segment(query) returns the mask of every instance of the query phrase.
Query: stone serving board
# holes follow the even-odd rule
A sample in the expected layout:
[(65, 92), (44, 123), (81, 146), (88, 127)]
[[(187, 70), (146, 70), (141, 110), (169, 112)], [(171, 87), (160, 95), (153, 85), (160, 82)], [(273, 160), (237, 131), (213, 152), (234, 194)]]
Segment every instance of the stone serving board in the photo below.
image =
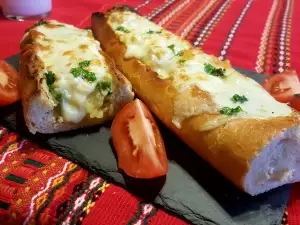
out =
[[(198, 155), (181, 141), (163, 125), (158, 121), (159, 126), (164, 139), (169, 161), (169, 171), (166, 177), (153, 180), (137, 180), (128, 177), (117, 168), (117, 159), (111, 142), (110, 123), (96, 126), (90, 128), (50, 135), (39, 134), (33, 135), (29, 133), (24, 123), (20, 101), (17, 103), (0, 109), (0, 123), (47, 148), (91, 171), (141, 197), (193, 224), (204, 224), (211, 225), (215, 224), (226, 225), (279, 225), (290, 194), (291, 185), (286, 185), (258, 196), (252, 197), (242, 192), (238, 189), (207, 163), (201, 159)], [(235, 68), (260, 83), (265, 79), (265, 76), (238, 68)], [(19, 55), (5, 59), (16, 68), (18, 68)]]

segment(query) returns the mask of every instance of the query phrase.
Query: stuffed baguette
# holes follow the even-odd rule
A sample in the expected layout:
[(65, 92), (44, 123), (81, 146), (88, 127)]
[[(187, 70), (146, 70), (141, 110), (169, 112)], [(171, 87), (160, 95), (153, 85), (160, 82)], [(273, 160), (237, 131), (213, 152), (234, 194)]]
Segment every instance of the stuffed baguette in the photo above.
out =
[(131, 89), (131, 85), (125, 77), (117, 70), (113, 61), (101, 50), (99, 41), (95, 40), (90, 30), (85, 30), (76, 28), (70, 25), (60, 23), (56, 21), (41, 21), (28, 30), (21, 41), (21, 52), (20, 69), (22, 93), (22, 101), (25, 120), (30, 132), (51, 133), (70, 130), (102, 123), (110, 120), (123, 105), (133, 100), (133, 93)]
[(236, 185), (251, 195), (256, 195), (285, 184), (300, 181), (300, 125), (299, 115), (288, 106), (275, 101), (259, 84), (234, 70), (228, 61), (221, 61), (211, 55), (206, 54), (188, 43), (137, 14), (127, 7), (120, 6), (111, 9), (105, 15), (101, 13), (94, 13), (92, 17), (92, 29), (96, 37), (101, 43), (102, 47), (115, 61), (117, 66), (130, 81), (136, 94), (144, 101), (156, 116), (194, 150)]

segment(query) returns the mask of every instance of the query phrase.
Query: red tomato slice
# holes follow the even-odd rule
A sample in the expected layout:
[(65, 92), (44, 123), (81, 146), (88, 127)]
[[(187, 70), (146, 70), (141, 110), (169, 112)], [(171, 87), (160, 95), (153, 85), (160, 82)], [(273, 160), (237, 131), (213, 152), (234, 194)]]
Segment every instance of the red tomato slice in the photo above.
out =
[(293, 97), (294, 94), (300, 93), (300, 83), (297, 75), (295, 71), (288, 71), (278, 74), (276, 74), (270, 78), (265, 81), (262, 86), (278, 101), (280, 102), (287, 103), (291, 101)]
[(295, 94), (297, 95), (294, 95), (289, 105), (293, 108), (300, 112), (300, 94)]
[(130, 177), (147, 179), (160, 177), (166, 174), (168, 170), (168, 162), (162, 137), (156, 123), (147, 106), (138, 99), (137, 99), (130, 103), (129, 103), (123, 108), (118, 113), (114, 119), (111, 129), (113, 143), (118, 156), (118, 162), (119, 168), (123, 169), (126, 174)]
[(6, 61), (2, 60), (0, 62), (0, 106), (2, 106), (10, 104), (15, 102), (20, 99), (19, 84), (19, 75), (15, 69), (9, 64)]

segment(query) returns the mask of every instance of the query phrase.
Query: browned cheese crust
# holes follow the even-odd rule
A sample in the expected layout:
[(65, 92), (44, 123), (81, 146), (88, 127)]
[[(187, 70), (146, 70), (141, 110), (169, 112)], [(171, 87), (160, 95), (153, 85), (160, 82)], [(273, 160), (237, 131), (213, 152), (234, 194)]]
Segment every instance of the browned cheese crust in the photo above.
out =
[[(46, 80), (42, 75), (42, 70), (45, 69), (44, 64), (37, 54), (38, 51), (43, 50), (44, 47), (35, 42), (35, 40), (38, 36), (45, 35), (31, 28), (26, 37), (21, 41), (21, 51), (20, 53), (21, 57), (20, 61), (21, 89), (23, 111), (26, 124), (32, 133), (40, 132), (41, 133), (53, 133), (71, 130), (103, 123), (112, 119), (117, 112), (127, 103), (133, 100), (134, 96), (130, 82), (125, 77), (116, 67), (115, 63), (107, 54), (102, 51), (99, 52), (105, 57), (106, 63), (110, 69), (115, 85), (112, 96), (110, 98), (110, 102), (112, 110), (105, 112), (103, 118), (91, 118), (87, 115), (83, 120), (78, 123), (65, 122), (55, 107), (55, 103), (47, 88)], [(48, 28), (52, 28), (58, 25), (54, 24), (47, 24)]]
[[(273, 138), (284, 130), (299, 124), (299, 118), (295, 115), (288, 117), (281, 117), (265, 120), (247, 119), (231, 121), (223, 126), (207, 131), (199, 131), (198, 127), (205, 122), (216, 116), (203, 114), (191, 117), (183, 121), (181, 129), (176, 128), (172, 122), (172, 118), (174, 113), (174, 101), (178, 94), (175, 89), (170, 80), (164, 80), (159, 78), (158, 74), (138, 60), (134, 58), (126, 59), (124, 56), (126, 51), (126, 47), (117, 37), (110, 26), (107, 22), (111, 12), (117, 9), (120, 13), (128, 8), (117, 7), (108, 11), (105, 15), (101, 13), (94, 13), (92, 17), (92, 29), (96, 37), (101, 43), (102, 47), (115, 61), (118, 67), (130, 81), (137, 96), (146, 103), (146, 104), (157, 117), (188, 145), (192, 148), (202, 157), (209, 162), (226, 177), (242, 189), (244, 189), (243, 182), (245, 176), (249, 169), (249, 163), (264, 146)], [(186, 97), (181, 96), (183, 104), (187, 101), (194, 95), (203, 95), (203, 91), (197, 92), (192, 90)], [(203, 100), (207, 98), (202, 96)]]

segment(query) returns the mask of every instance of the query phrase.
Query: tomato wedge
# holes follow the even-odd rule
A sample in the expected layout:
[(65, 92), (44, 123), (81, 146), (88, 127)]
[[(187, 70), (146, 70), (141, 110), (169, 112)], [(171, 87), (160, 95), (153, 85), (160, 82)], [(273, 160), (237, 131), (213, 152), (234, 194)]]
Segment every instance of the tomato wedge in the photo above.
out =
[(19, 82), (19, 75), (15, 69), (9, 64), (6, 61), (2, 60), (0, 62), (0, 106), (2, 106), (10, 104), (15, 102), (20, 99)]
[(278, 101), (283, 103), (287, 103), (291, 101), (294, 95), (300, 93), (300, 84), (299, 79), (296, 72), (294, 71), (288, 71), (281, 73), (273, 75), (273, 76), (265, 81), (262, 86)]
[(160, 177), (167, 174), (168, 168), (168, 162), (166, 153), (164, 143), (157, 125), (150, 111), (144, 103), (138, 99), (137, 99), (130, 103), (129, 103), (119, 111), (113, 121), (111, 129), (113, 144), (116, 150), (118, 157), (118, 162), (119, 168), (123, 169), (128, 176), (136, 178), (148, 179)]
[(293, 108), (300, 112), (300, 94), (295, 94), (297, 95), (294, 95), (289, 105)]

